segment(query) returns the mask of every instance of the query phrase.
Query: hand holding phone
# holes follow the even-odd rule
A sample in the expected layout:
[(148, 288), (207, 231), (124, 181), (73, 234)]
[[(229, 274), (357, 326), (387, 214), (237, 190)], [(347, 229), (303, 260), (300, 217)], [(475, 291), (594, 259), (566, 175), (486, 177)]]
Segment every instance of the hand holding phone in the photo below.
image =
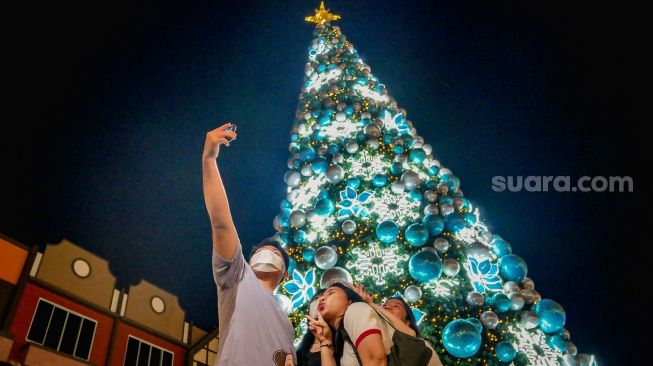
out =
[(232, 125), (226, 128), (225, 130), (230, 131), (236, 132), (237, 126), (236, 124), (232, 124)]

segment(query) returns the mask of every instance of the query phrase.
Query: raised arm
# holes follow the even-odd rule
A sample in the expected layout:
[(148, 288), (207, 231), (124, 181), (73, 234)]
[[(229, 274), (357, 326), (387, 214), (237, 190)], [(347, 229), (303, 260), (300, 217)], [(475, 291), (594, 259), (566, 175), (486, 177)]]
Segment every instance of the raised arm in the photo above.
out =
[(391, 324), (395, 329), (407, 334), (414, 336), (416, 336), (416, 332), (408, 325), (394, 314), (391, 312), (385, 309), (380, 305), (374, 303), (372, 296), (367, 292), (362, 284), (356, 285), (347, 282), (347, 284), (357, 292), (365, 302), (373, 308), (379, 313), (383, 315)]
[(207, 133), (202, 157), (203, 189), (205, 202), (211, 224), (213, 245), (217, 253), (226, 260), (231, 260), (235, 254), (238, 247), (238, 239), (235, 227), (232, 218), (225, 189), (221, 179), (217, 163), (217, 158), (219, 153), (220, 145), (224, 145), (229, 146), (229, 142), (235, 140), (237, 136), (235, 132), (226, 129), (234, 124), (226, 123), (221, 126)]

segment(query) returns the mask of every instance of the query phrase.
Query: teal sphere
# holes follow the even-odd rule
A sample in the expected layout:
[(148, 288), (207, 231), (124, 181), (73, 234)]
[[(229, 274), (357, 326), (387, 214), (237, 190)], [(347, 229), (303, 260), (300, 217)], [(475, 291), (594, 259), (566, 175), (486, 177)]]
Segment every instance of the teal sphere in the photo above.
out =
[(459, 358), (468, 358), (477, 353), (480, 348), (482, 340), (481, 335), (476, 326), (472, 323), (465, 319), (456, 319), (446, 325), (442, 333), (442, 342), (447, 352), (453, 356)]
[(313, 262), (315, 255), (316, 250), (313, 248), (304, 248), (302, 252), (302, 256), (305, 261), (311, 263), (309, 262)]
[(419, 223), (413, 223), (406, 229), (405, 234), (406, 241), (413, 246), (421, 246), (425, 244), (428, 239), (429, 235), (429, 230), (423, 225)]
[(439, 279), (442, 273), (442, 262), (434, 250), (428, 250), (429, 248), (422, 250), (411, 257), (409, 261), (409, 274), (416, 280), (420, 282), (427, 283), (435, 281)]
[(442, 217), (438, 215), (434, 214), (430, 214), (423, 217), (422, 224), (426, 227), (428, 231), (431, 236), (436, 236), (442, 233), (444, 229), (444, 221)]
[(539, 319), (539, 328), (545, 333), (549, 334), (558, 332), (563, 328), (566, 321), (566, 313), (562, 306), (554, 300), (548, 299), (543, 299), (535, 305), (535, 312)]
[(503, 362), (509, 362), (514, 359), (516, 355), (516, 351), (513, 345), (506, 341), (502, 341), (497, 343), (495, 347), (495, 353), (498, 359)]
[(503, 278), (508, 281), (513, 281), (519, 283), (521, 283), (528, 273), (528, 269), (525, 261), (520, 257), (514, 254), (510, 254), (502, 257), (499, 262), (500, 273)]
[(389, 220), (381, 222), (377, 226), (376, 231), (376, 235), (378, 239), (382, 242), (387, 244), (395, 242), (397, 237), (399, 233), (399, 229), (395, 222)]
[(333, 202), (329, 199), (327, 198), (322, 198), (315, 203), (314, 209), (316, 214), (322, 216), (326, 216), (331, 214), (335, 212), (335, 206)]

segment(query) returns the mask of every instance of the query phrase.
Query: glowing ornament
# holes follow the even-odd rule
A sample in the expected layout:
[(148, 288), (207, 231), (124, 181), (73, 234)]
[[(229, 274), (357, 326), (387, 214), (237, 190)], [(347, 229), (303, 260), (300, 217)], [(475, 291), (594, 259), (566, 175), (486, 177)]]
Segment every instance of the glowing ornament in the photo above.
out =
[(465, 319), (456, 319), (446, 325), (442, 333), (442, 342), (447, 352), (453, 356), (459, 358), (468, 358), (477, 353), (481, 345), (481, 335), (476, 326), (471, 322)]
[(434, 249), (425, 248), (411, 257), (409, 263), (409, 274), (416, 280), (425, 283), (433, 282), (439, 279), (442, 273), (442, 262)]
[(507, 280), (512, 281), (519, 283), (526, 277), (528, 269), (526, 264), (524, 260), (520, 257), (513, 254), (509, 254), (502, 257), (499, 262), (500, 272), (502, 277)]
[(535, 312), (539, 318), (539, 326), (542, 331), (548, 334), (555, 333), (562, 329), (566, 321), (566, 314), (562, 306), (554, 300), (548, 299), (543, 299), (535, 305)]
[(323, 273), (321, 278), (320, 283), (321, 288), (327, 288), (336, 282), (353, 282), (351, 275), (346, 269), (339, 267), (332, 267)]

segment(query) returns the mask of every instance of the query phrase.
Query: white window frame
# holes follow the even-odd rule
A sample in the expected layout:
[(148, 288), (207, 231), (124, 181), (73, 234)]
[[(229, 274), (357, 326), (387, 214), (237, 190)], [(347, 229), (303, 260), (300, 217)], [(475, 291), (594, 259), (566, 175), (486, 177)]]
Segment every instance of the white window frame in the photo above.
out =
[[(123, 361), (123, 366), (126, 364), (127, 349), (128, 349), (129, 342), (129, 338), (132, 338), (141, 343), (145, 343), (151, 347), (156, 348), (162, 351), (162, 356), (163, 352), (167, 352), (171, 354), (172, 355), (171, 366), (175, 365), (174, 364), (174, 361), (175, 353), (171, 351), (137, 337), (130, 334), (127, 339), (127, 343), (125, 346), (125, 353)], [(140, 355), (140, 343), (137, 352), (136, 364), (138, 364), (138, 358)], [(160, 361), (160, 366), (163, 361), (163, 357), (162, 357)], [(150, 356), (151, 354), (151, 349), (150, 351)]]

